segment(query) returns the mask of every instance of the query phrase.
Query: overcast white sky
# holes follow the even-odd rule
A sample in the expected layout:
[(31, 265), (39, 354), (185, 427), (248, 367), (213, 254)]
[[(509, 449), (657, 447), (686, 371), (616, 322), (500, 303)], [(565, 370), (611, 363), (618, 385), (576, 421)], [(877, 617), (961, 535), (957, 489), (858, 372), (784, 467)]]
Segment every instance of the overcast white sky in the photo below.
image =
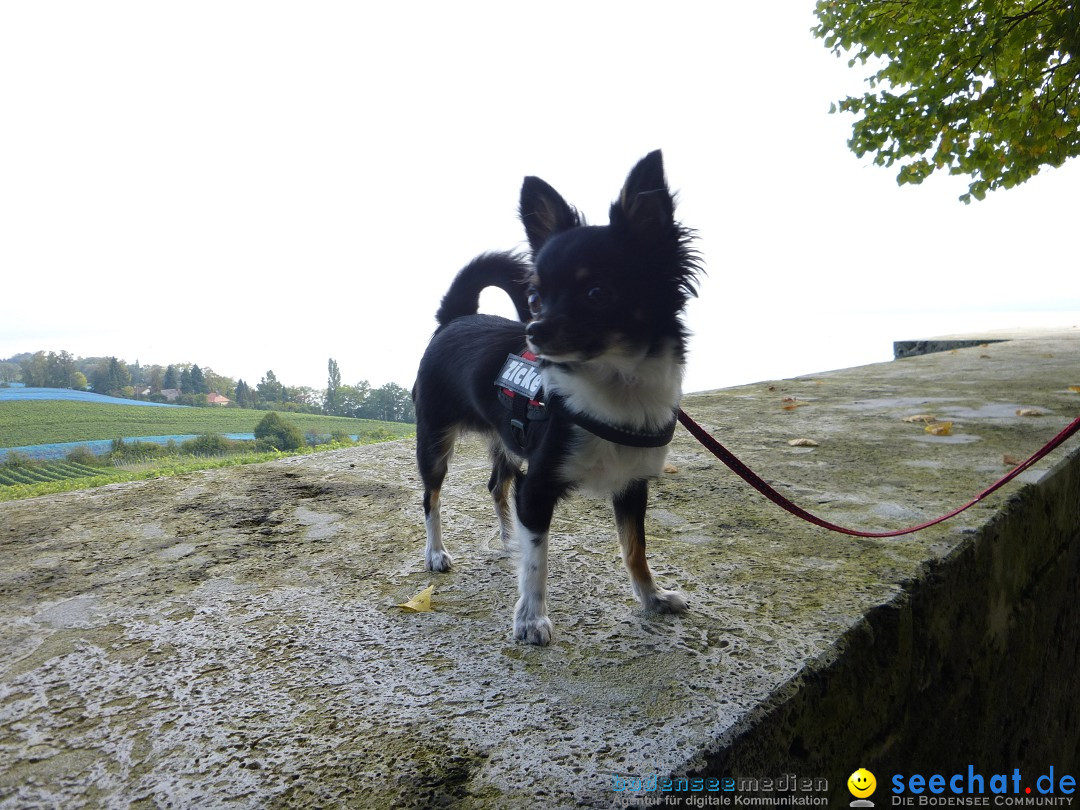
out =
[(1075, 162), (966, 207), (957, 201), (964, 178), (933, 178), (919, 187), (896, 187), (893, 170), (877, 168), (846, 150), (851, 118), (827, 113), (831, 101), (861, 89), (864, 73), (837, 59), (811, 36), (812, 0), (749, 3), (683, 2), (409, 3), (139, 2), (0, 3), (0, 357), (41, 349), (154, 363), (190, 362), (254, 384), (270, 368), (286, 384), (325, 387), (327, 358), (337, 359), (345, 382), (411, 384), (441, 296), (456, 270), (479, 252), (523, 245), (515, 208), (523, 175), (544, 177), (593, 221), (602, 221), (629, 168), (649, 150), (661, 147), (683, 221), (698, 230), (709, 274), (687, 316), (693, 337), (687, 391), (888, 359), (892, 340), (1000, 326), (1077, 324), (1080, 299), (1075, 232), (1080, 169)]

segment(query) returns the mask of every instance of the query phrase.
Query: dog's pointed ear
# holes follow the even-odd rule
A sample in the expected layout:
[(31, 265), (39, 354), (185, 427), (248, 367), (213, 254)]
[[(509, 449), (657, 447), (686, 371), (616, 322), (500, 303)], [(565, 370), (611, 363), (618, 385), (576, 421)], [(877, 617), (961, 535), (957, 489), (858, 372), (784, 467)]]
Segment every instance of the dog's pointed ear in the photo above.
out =
[(674, 202), (665, 180), (661, 150), (656, 150), (643, 157), (629, 174), (617, 202), (612, 205), (610, 215), (612, 226), (625, 227), (635, 234), (646, 239), (658, 238), (671, 233), (674, 220)]
[(537, 177), (530, 176), (525, 178), (522, 186), (519, 210), (519, 215), (526, 232), (534, 258), (543, 246), (553, 235), (581, 225), (581, 219), (576, 209), (569, 205), (549, 184)]

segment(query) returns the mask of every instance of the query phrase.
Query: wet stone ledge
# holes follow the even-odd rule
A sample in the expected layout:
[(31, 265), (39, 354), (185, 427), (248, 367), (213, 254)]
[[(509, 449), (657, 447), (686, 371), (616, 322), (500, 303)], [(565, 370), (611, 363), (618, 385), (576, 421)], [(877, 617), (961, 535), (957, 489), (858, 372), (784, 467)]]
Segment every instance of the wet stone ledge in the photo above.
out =
[[(488, 472), (481, 442), (461, 443), (443, 497), (446, 536), (456, 567), (445, 575), (425, 573), (419, 490), (411, 440), (0, 505), (0, 807), (609, 807), (656, 796), (664, 780), (754, 779), (758, 796), (794, 795), (807, 778), (812, 796), (848, 803), (844, 780), (859, 765), (885, 772), (947, 773), (965, 767), (1080, 770), (1078, 591), (1080, 587), (1080, 457), (1074, 440), (1010, 485), (951, 522), (902, 539), (864, 540), (826, 533), (776, 510), (679, 431), (670, 452), (675, 469), (653, 486), (646, 528), (651, 562), (660, 583), (686, 592), (691, 611), (676, 617), (644, 614), (636, 604), (621, 564), (609, 505), (577, 497), (560, 508), (552, 528), (549, 606), (556, 633), (548, 649), (517, 645), (509, 633), (516, 586), (513, 561), (500, 544), (485, 484)], [(1080, 412), (1080, 334), (1061, 332), (871, 366), (687, 396), (684, 407), (759, 473), (800, 504), (838, 523), (887, 530), (924, 521), (966, 500), (1008, 470), (1006, 458), (1027, 456)], [(432, 612), (410, 613), (396, 606), (433, 584)], [(948, 436), (928, 433), (915, 414), (952, 422)]]

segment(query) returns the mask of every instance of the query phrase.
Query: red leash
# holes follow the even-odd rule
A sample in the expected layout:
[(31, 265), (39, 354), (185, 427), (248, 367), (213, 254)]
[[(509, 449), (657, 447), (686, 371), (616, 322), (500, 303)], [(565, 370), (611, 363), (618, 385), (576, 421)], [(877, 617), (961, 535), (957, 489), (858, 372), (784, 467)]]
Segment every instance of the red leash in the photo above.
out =
[(809, 522), (829, 530), (857, 537), (874, 538), (889, 538), (913, 533), (945, 521), (963, 512), (1003, 486), (1051, 452), (1080, 430), (1080, 416), (1076, 419), (1046, 445), (991, 486), (981, 492), (966, 504), (946, 514), (916, 526), (900, 530), (881, 532), (869, 532), (842, 527), (818, 517), (796, 505), (763, 480), (680, 409), (677, 418), (689, 432), (706, 448), (744, 480), (767, 498), (787, 511)]

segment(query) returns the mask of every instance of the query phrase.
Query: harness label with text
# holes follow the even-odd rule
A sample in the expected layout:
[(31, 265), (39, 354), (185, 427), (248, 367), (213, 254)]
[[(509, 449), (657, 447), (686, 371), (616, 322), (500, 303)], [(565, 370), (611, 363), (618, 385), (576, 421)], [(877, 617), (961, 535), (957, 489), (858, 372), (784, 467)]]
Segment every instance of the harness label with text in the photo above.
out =
[(542, 380), (538, 363), (517, 355), (510, 354), (495, 380), (494, 385), (507, 389), (534, 399), (541, 386)]

